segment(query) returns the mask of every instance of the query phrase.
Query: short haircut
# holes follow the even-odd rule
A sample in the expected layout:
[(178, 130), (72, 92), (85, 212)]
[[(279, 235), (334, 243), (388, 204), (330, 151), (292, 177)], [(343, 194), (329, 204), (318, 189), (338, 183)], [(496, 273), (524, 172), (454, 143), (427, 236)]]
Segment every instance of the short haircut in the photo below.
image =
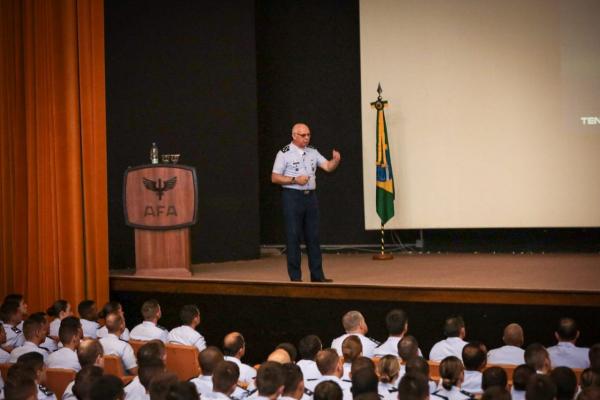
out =
[(577, 378), (574, 372), (570, 368), (563, 366), (555, 368), (551, 371), (549, 376), (555, 384), (557, 389), (557, 400), (571, 400), (574, 398), (577, 388)]
[(592, 386), (596, 386), (600, 387), (600, 369), (587, 368), (581, 373), (580, 384), (582, 389), (588, 387)]
[(192, 304), (187, 304), (189, 305), (184, 305), (180, 311), (179, 315), (181, 320), (184, 325), (190, 325), (196, 317), (200, 316), (200, 312), (197, 306)]
[(313, 397), (314, 400), (343, 400), (343, 394), (342, 390), (339, 385), (335, 382), (330, 380), (319, 382), (319, 384), (315, 387)]
[[(165, 371), (157, 375), (151, 380), (148, 391), (149, 395), (152, 400), (162, 400), (166, 399), (168, 392), (172, 385), (178, 383), (178, 379), (175, 373)], [(191, 385), (194, 386), (195, 395), (196, 395), (195, 399), (198, 399), (198, 395), (194, 384)]]
[(577, 400), (596, 400), (600, 399), (600, 387), (596, 386), (592, 386), (586, 388), (581, 391), (577, 397)]
[(393, 309), (386, 314), (385, 321), (386, 327), (389, 335), (399, 335), (403, 333), (407, 325), (408, 321), (408, 317), (405, 311), (398, 309)]
[(291, 343), (287, 342), (283, 342), (283, 343), (278, 344), (275, 349), (282, 349), (288, 353), (291, 361), (294, 362), (296, 361), (298, 352), (295, 346)]
[(378, 393), (378, 378), (376, 374), (373, 370), (366, 368), (357, 371), (352, 375), (351, 379), (352, 383), (351, 390), (353, 397), (357, 396), (364, 393)]
[(10, 322), (10, 321), (15, 315), (19, 313), (19, 304), (14, 302), (4, 302), (0, 307), (0, 319), (6, 323)]
[(64, 346), (70, 343), (74, 337), (79, 337), (80, 331), (79, 326), (75, 326), (69, 323), (64, 323), (64, 321), (68, 319), (66, 318), (61, 321), (59, 329), (59, 337), (60, 341)]
[(141, 309), (141, 313), (145, 321), (150, 320), (156, 318), (160, 309), (160, 306), (157, 300), (153, 299), (148, 299), (150, 300), (145, 301), (142, 306)]
[(151, 381), (165, 371), (165, 365), (160, 360), (155, 362), (149, 363), (139, 365), (138, 374), (139, 380), (146, 390), (147, 391), (149, 390)]
[(227, 335), (224, 339), (223, 346), (223, 351), (224, 355), (229, 356), (235, 356), (241, 349), (245, 347), (244, 337), (240, 334), (236, 332), (237, 333), (231, 333)]
[(103, 369), (97, 366), (91, 365), (87, 365), (77, 372), (72, 390), (74, 395), (79, 399), (89, 399), (91, 396), (91, 389), (94, 383), (98, 379), (103, 376)]
[(553, 400), (556, 398), (557, 390), (556, 386), (550, 377), (545, 375), (537, 374), (532, 376), (527, 385), (526, 390), (525, 396), (526, 400)]
[(125, 322), (119, 312), (113, 311), (106, 316), (105, 323), (108, 333), (116, 333), (120, 330), (122, 325)]
[(482, 395), (481, 400), (511, 400), (511, 395), (509, 391), (505, 388), (497, 386), (492, 386), (485, 390)]
[(351, 369), (350, 373), (353, 374), (362, 369), (369, 369), (375, 372), (376, 368), (375, 364), (371, 358), (360, 356), (352, 362)]
[(590, 362), (590, 366), (591, 368), (600, 369), (600, 343), (595, 343), (590, 349), (588, 353), (589, 360)]
[(510, 345), (520, 347), (523, 345), (524, 337), (522, 328), (519, 324), (515, 323), (511, 323), (505, 327), (503, 334), (503, 340), (506, 345)]
[(85, 339), (81, 341), (77, 350), (77, 356), (82, 369), (87, 366), (93, 366), (98, 358), (103, 356), (104, 354), (103, 348), (99, 341), (95, 339)]
[(360, 312), (356, 311), (348, 311), (342, 318), (342, 324), (346, 332), (350, 332), (356, 330), (364, 320), (363, 316)]
[(447, 337), (459, 337), (461, 329), (465, 327), (465, 323), (462, 316), (451, 316), (446, 319), (444, 325), (444, 335)]
[(419, 356), (419, 345), (415, 337), (411, 335), (406, 335), (398, 342), (397, 347), (398, 353), (401, 359), (405, 362), (412, 358)]
[(24, 300), (24, 296), (22, 294), (16, 293), (11, 293), (13, 294), (9, 294), (4, 297), (3, 303), (12, 302), (17, 304), (18, 306)]
[(97, 314), (95, 308), (96, 303), (92, 300), (82, 300), (78, 305), (78, 314), (79, 314), (81, 318), (88, 320), (94, 320), (97, 318)]
[(44, 357), (40, 353), (32, 351), (33, 352), (26, 353), (19, 356), (17, 360), (17, 364), (23, 365), (30, 368), (35, 371), (43, 370), (44, 366)]
[(36, 373), (33, 369), (25, 365), (15, 364), (8, 369), (8, 370), (3, 393), (6, 399), (23, 400), (27, 400), (32, 397), (37, 398), (38, 387), (36, 383), (35, 384)]
[(400, 381), (398, 386), (399, 398), (403, 400), (424, 400), (429, 397), (429, 393), (428, 378), (424, 375), (418, 373), (414, 374), (410, 374), (406, 373)]
[(298, 350), (300, 355), (300, 359), (313, 360), (315, 359), (316, 355), (322, 348), (322, 343), (319, 337), (315, 335), (310, 335), (303, 337), (300, 341), (298, 345)]
[(497, 366), (492, 367), (488, 368), (482, 372), (481, 386), (484, 391), (489, 388), (494, 386), (498, 386), (503, 388), (507, 387), (508, 380), (506, 372), (502, 368)]
[(527, 384), (532, 376), (536, 374), (536, 370), (530, 366), (526, 364), (521, 364), (514, 369), (513, 376), (513, 388), (516, 390), (525, 391)]
[(550, 357), (546, 349), (542, 344), (538, 343), (531, 343), (526, 349), (524, 355), (525, 363), (533, 368), (537, 371), (543, 369), (545, 361)]
[(113, 375), (103, 375), (94, 382), (91, 388), (91, 400), (113, 400), (122, 399), (124, 396), (124, 387), (123, 383), (120, 378)]
[(316, 358), (316, 364), (319, 371), (322, 375), (330, 375), (334, 372), (337, 367), (339, 360), (339, 355), (334, 349), (328, 348), (318, 352)]
[(217, 347), (213, 346), (209, 346), (201, 351), (198, 356), (199, 362), (201, 369), (203, 375), (208, 376), (212, 376), (213, 372), (216, 367), (220, 362), (224, 361), (224, 357), (222, 352)]
[(28, 318), (24, 323), (23, 326), (23, 334), (26, 340), (30, 340), (34, 338), (38, 332), (39, 330), (43, 328), (43, 325), (38, 321), (37, 320)]
[(37, 321), (42, 325), (44, 325), (48, 324), (48, 320), (46, 319), (46, 315), (48, 315), (44, 312), (36, 312), (31, 314), (30, 314), (27, 319), (29, 319)]
[(54, 317), (59, 317), (60, 313), (62, 312), (66, 312), (69, 304), (67, 300), (61, 299), (56, 301), (48, 308), (46, 312), (49, 316)]
[(122, 305), (117, 301), (109, 301), (103, 306), (102, 310), (98, 313), (99, 318), (106, 318), (110, 313), (123, 311), (122, 310)]
[(213, 386), (213, 391), (222, 393), (227, 394), (231, 387), (236, 384), (239, 378), (239, 367), (234, 363), (230, 361), (222, 361), (216, 366), (212, 376)]
[(356, 358), (362, 354), (362, 344), (359, 338), (355, 335), (350, 335), (345, 338), (342, 343), (342, 353), (345, 362), (352, 363)]
[(379, 378), (382, 383), (394, 383), (399, 376), (400, 368), (400, 364), (398, 358), (392, 355), (387, 355), (382, 357), (377, 365), (377, 367)]
[(265, 361), (260, 367), (257, 372), (256, 379), (256, 385), (258, 390), (259, 396), (265, 396), (267, 397), (275, 394), (280, 387), (284, 386), (284, 372), (281, 364), (271, 361)]
[(457, 385), (463, 373), (464, 369), (463, 365), (461, 360), (454, 356), (448, 356), (442, 360), (439, 366), (439, 370), (441, 379), (441, 383), (443, 387), (447, 390), (451, 390), (452, 387)]
[(167, 400), (197, 400), (199, 397), (196, 387), (192, 382), (178, 382), (170, 386), (165, 398)]
[(143, 344), (138, 350), (136, 355), (137, 361), (138, 366), (141, 367), (143, 365), (162, 363), (165, 356), (166, 351), (165, 346), (163, 342), (159, 340), (152, 340)]
[(471, 342), (464, 346), (462, 350), (462, 359), (466, 370), (474, 371), (479, 369), (485, 366), (487, 359), (486, 354), (479, 342)]
[(284, 378), (284, 387), (283, 396), (291, 397), (291, 395), (295, 393), (298, 388), (298, 386), (303, 380), (303, 375), (302, 371), (299, 366), (293, 363), (289, 363), (282, 365), (282, 367)]
[(560, 318), (556, 332), (560, 340), (566, 341), (570, 341), (576, 339), (578, 331), (577, 325), (574, 319), (570, 318)]

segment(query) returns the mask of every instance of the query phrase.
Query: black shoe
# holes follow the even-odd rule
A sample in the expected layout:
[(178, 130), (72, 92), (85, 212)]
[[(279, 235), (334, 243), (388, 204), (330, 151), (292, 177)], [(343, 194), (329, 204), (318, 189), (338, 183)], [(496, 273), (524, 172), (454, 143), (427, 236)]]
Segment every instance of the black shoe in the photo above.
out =
[(302, 279), (300, 278), (296, 278), (298, 279), (291, 279), (292, 282), (302, 282)]
[(333, 279), (326, 278), (322, 278), (320, 279), (311, 279), (311, 282), (330, 283), (333, 282)]

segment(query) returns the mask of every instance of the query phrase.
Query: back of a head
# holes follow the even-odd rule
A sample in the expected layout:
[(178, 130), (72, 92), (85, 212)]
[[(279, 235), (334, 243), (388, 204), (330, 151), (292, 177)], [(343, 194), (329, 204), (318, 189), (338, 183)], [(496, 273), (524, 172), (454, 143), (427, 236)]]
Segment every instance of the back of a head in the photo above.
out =
[(356, 359), (352, 362), (350, 374), (355, 374), (358, 370), (365, 369), (369, 369), (373, 371), (377, 370), (376, 369), (375, 362), (374, 364), (373, 360), (367, 357), (361, 356)]
[(91, 389), (93, 385), (99, 378), (103, 376), (103, 369), (97, 366), (89, 365), (84, 367), (77, 373), (72, 390), (77, 399), (83, 400), (87, 400), (91, 399)]
[(310, 335), (303, 337), (300, 341), (298, 346), (298, 350), (300, 355), (300, 359), (310, 360), (314, 360), (317, 354), (322, 348), (322, 343), (319, 337), (315, 335)]
[(342, 343), (342, 353), (345, 362), (351, 363), (358, 357), (362, 354), (362, 344), (359, 338), (354, 335), (350, 335), (345, 338)]
[(356, 331), (364, 320), (363, 316), (360, 312), (356, 311), (349, 311), (343, 316), (342, 320), (342, 324), (346, 332), (352, 332)]
[(98, 317), (96, 310), (96, 303), (92, 300), (82, 300), (78, 305), (78, 313), (81, 318), (88, 320), (94, 320)]
[(515, 368), (513, 375), (513, 388), (516, 390), (525, 391), (528, 383), (532, 376), (534, 376), (536, 373), (535, 369), (530, 366), (526, 364), (522, 364)]
[(230, 361), (221, 361), (215, 368), (213, 372), (212, 378), (213, 384), (213, 391), (223, 393), (229, 395), (230, 390), (237, 382), (239, 378), (240, 371), (238, 365)]
[(233, 332), (225, 336), (223, 343), (223, 354), (226, 356), (235, 356), (241, 349), (245, 347), (245, 342), (243, 336), (237, 332)]
[(157, 317), (160, 309), (160, 306), (157, 300), (153, 299), (151, 299), (144, 302), (141, 308), (141, 313), (144, 320), (147, 321), (151, 320)]
[(34, 339), (42, 328), (43, 328), (42, 324), (37, 320), (35, 319), (29, 318), (24, 322), (23, 327), (23, 336), (24, 336), (26, 340), (30, 341)]
[(576, 323), (574, 319), (570, 318), (560, 318), (556, 333), (560, 341), (571, 341), (576, 339), (578, 334), (578, 328)]
[(339, 385), (335, 382), (330, 380), (326, 380), (319, 383), (315, 388), (313, 396), (313, 400), (343, 400), (343, 394), (342, 390)]
[(550, 373), (550, 377), (555, 384), (557, 389), (557, 400), (572, 400), (574, 396), (577, 389), (577, 378), (575, 374), (571, 369), (567, 367), (562, 366), (553, 369)]
[(336, 351), (330, 348), (318, 351), (316, 358), (316, 364), (319, 371), (322, 375), (333, 375), (336, 369), (339, 362), (339, 357)]
[(44, 359), (41, 353), (35, 352), (31, 352), (20, 355), (17, 360), (17, 364), (30, 368), (35, 371), (41, 371), (44, 367)]
[(588, 353), (589, 360), (590, 362), (590, 366), (591, 368), (600, 369), (600, 343), (595, 343), (590, 349)]
[(556, 386), (552, 380), (548, 375), (537, 374), (532, 376), (527, 384), (525, 396), (526, 400), (552, 400), (556, 399), (557, 391)]
[(576, 400), (600, 400), (600, 387), (596, 386), (592, 386), (584, 389), (578, 395)]
[(24, 296), (22, 294), (18, 293), (12, 293), (5, 296), (2, 303), (10, 303), (10, 302), (14, 303), (18, 305), (24, 300)]
[(101, 318), (106, 318), (109, 314), (114, 312), (118, 313), (122, 310), (122, 306), (119, 302), (115, 301), (109, 301), (103, 306), (102, 310), (98, 313), (98, 317)]
[(167, 400), (197, 400), (199, 397), (196, 387), (192, 382), (178, 382), (170, 386), (165, 398)]
[(511, 323), (505, 327), (503, 335), (503, 340), (505, 344), (518, 347), (522, 346), (524, 342), (524, 336), (522, 327), (516, 323)]
[(295, 346), (291, 343), (287, 342), (283, 342), (283, 343), (278, 344), (275, 349), (281, 349), (285, 350), (288, 354), (291, 362), (295, 362), (297, 358), (298, 352)]
[(492, 386), (485, 390), (480, 400), (511, 400), (511, 395), (509, 391), (505, 388), (497, 386)]
[(378, 393), (378, 378), (374, 371), (368, 368), (364, 368), (357, 371), (353, 374), (351, 378), (352, 382), (351, 390), (353, 397), (357, 396), (364, 393)]
[(580, 384), (582, 389), (587, 387), (596, 386), (600, 387), (600, 369), (591, 368), (587, 368), (581, 373)]
[(200, 315), (200, 311), (196, 305), (190, 305), (184, 305), (181, 310), (180, 312), (180, 316), (181, 322), (185, 325), (190, 325), (193, 321), (194, 319)]
[(482, 382), (481, 386), (484, 391), (489, 388), (496, 386), (504, 388), (508, 387), (507, 386), (508, 380), (506, 372), (502, 368), (497, 366), (493, 366), (483, 371), (482, 376)]
[(106, 316), (105, 321), (105, 325), (107, 329), (108, 333), (115, 334), (119, 333), (124, 323), (123, 319), (119, 312), (113, 311)]
[(480, 343), (476, 342), (471, 342), (464, 346), (462, 350), (462, 359), (466, 370), (474, 371), (479, 370), (486, 365), (487, 358), (486, 353), (483, 349)]
[(165, 372), (165, 364), (161, 361), (155, 361), (153, 362), (147, 363), (139, 365), (138, 373), (138, 377), (140, 382), (148, 392), (150, 385), (151, 381), (156, 377), (160, 375)]
[(464, 372), (464, 368), (461, 360), (454, 356), (448, 356), (441, 361), (439, 368), (442, 386), (447, 390), (451, 390), (452, 387), (458, 384)]
[(398, 377), (400, 369), (400, 364), (396, 356), (391, 355), (387, 355), (381, 358), (377, 366), (378, 373), (379, 379), (382, 383), (394, 383)]
[(75, 338), (79, 337), (80, 331), (79, 326), (74, 326), (74, 324), (68, 323), (64, 323), (67, 319), (66, 317), (61, 323), (59, 330), (59, 336), (60, 342), (64, 345), (68, 344)]
[(99, 341), (95, 339), (85, 339), (81, 341), (77, 350), (77, 356), (80, 364), (82, 368), (86, 366), (90, 366), (94, 365), (98, 357), (102, 357), (104, 353), (103, 348)]
[(148, 364), (155, 364), (164, 362), (166, 353), (166, 349), (164, 343), (160, 340), (152, 340), (143, 344), (138, 350), (136, 355), (137, 359), (137, 363), (139, 367)]
[(267, 357), (267, 361), (271, 361), (279, 363), (279, 364), (283, 364), (292, 362), (289, 353), (285, 350), (281, 348), (277, 348)]
[(62, 299), (55, 301), (46, 311), (47, 314), (52, 317), (59, 317), (60, 313), (62, 312), (66, 312), (68, 308), (68, 301), (64, 300), (65, 299)]
[(124, 387), (123, 383), (120, 378), (113, 375), (103, 375), (94, 382), (91, 388), (91, 400), (120, 400), (124, 398)]
[(217, 347), (213, 346), (209, 346), (199, 353), (199, 362), (203, 375), (208, 376), (212, 375), (215, 368), (220, 362), (224, 361), (223, 353)]
[(37, 394), (38, 388), (35, 382), (36, 372), (30, 367), (25, 365), (15, 364), (8, 369), (8, 370), (3, 393), (6, 399), (25, 400), (37, 399)]
[(6, 323), (8, 323), (12, 320), (15, 315), (19, 313), (19, 307), (18, 303), (12, 302), (4, 302), (0, 307), (0, 319)]
[(399, 341), (397, 347), (398, 353), (403, 362), (406, 362), (412, 358), (417, 357), (419, 353), (419, 345), (415, 337), (411, 335), (406, 335)]
[(404, 375), (400, 381), (398, 388), (399, 396), (398, 394), (399, 399), (406, 400), (424, 400), (429, 397), (429, 393), (428, 378), (424, 375), (418, 373), (408, 374)]
[(525, 363), (533, 368), (537, 371), (542, 370), (544, 367), (546, 360), (549, 359), (549, 355), (546, 349), (542, 344), (538, 343), (531, 343), (526, 349), (524, 355)]
[(273, 395), (284, 386), (284, 371), (282, 365), (279, 363), (271, 361), (265, 361), (260, 367), (257, 372), (256, 379), (256, 385), (258, 390), (259, 396), (263, 396), (268, 397)]
[(303, 380), (303, 375), (302, 371), (299, 366), (293, 363), (287, 363), (282, 366), (283, 373), (284, 377), (284, 387), (283, 396), (290, 397), (297, 391), (298, 387)]
[(412, 375), (423, 374), (428, 380), (430, 374), (428, 361), (423, 358), (419, 356), (408, 360), (405, 366), (405, 373), (408, 375)]
[(149, 385), (148, 392), (151, 400), (165, 400), (169, 391), (170, 387), (175, 384), (179, 381), (176, 374), (171, 372), (164, 371), (154, 376)]
[(444, 325), (444, 335), (447, 337), (456, 337), (460, 336), (461, 329), (465, 327), (464, 319), (460, 316), (451, 316), (446, 319)]
[(388, 333), (390, 336), (399, 335), (403, 333), (407, 329), (408, 318), (406, 312), (400, 309), (391, 310), (386, 316), (385, 322)]

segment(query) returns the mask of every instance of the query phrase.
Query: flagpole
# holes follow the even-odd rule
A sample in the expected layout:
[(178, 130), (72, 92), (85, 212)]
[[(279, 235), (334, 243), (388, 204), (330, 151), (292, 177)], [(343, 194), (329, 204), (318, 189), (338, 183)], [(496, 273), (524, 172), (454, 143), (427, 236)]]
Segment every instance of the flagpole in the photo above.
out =
[(373, 255), (373, 260), (383, 261), (384, 260), (391, 260), (395, 257), (390, 253), (386, 253), (385, 250), (384, 228), (384, 224), (382, 222), (381, 227), (381, 231), (380, 229), (381, 235), (380, 240), (381, 246), (380, 253)]

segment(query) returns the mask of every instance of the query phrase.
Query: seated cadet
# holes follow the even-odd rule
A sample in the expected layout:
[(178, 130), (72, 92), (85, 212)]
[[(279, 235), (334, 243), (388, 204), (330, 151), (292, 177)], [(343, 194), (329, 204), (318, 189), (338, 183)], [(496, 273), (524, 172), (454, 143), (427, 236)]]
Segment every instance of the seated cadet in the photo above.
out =
[(486, 366), (487, 360), (485, 349), (485, 346), (478, 342), (471, 342), (463, 347), (462, 354), (462, 358), (465, 369), (464, 376), (464, 380), (461, 389), (474, 395), (483, 393), (482, 384), (482, 372)]
[(24, 365), (14, 364), (16, 365), (11, 366), (7, 372), (7, 377), (3, 393), (5, 399), (22, 399), (33, 400), (38, 398), (38, 387), (36, 381), (35, 383), (36, 373), (32, 367)]
[(484, 391), (494, 386), (504, 388), (508, 388), (508, 378), (506, 372), (502, 368), (497, 366), (493, 366), (488, 368), (483, 371), (482, 376), (481, 386)]
[(156, 339), (160, 340), (164, 343), (167, 343), (168, 331), (157, 324), (162, 316), (161, 308), (159, 304), (156, 300), (152, 299), (144, 302), (142, 306), (141, 311), (144, 321), (132, 329), (130, 335), (130, 339), (146, 341)]
[[(111, 313), (115, 312), (120, 314), (125, 324), (126, 325), (124, 313), (122, 306), (119, 302), (115, 301), (110, 301), (104, 305), (103, 309), (99, 312), (98, 317), (104, 319)], [(105, 337), (108, 333), (106, 326), (98, 328), (97, 334), (97, 338)], [(125, 328), (123, 332), (119, 338), (128, 342), (130, 333), (128, 328), (125, 326)]]
[(23, 294), (13, 293), (5, 296), (3, 303), (12, 302), (18, 304), (18, 307), (21, 312), (22, 316), (22, 321), (17, 327), (22, 330), (24, 321), (29, 315), (28, 312), (28, 305), (25, 300)]
[(398, 356), (397, 350), (399, 342), (406, 333), (408, 329), (408, 316), (402, 309), (395, 309), (388, 312), (385, 319), (386, 327), (389, 335), (387, 340), (374, 349), (374, 357), (382, 357), (389, 354), (390, 355)]
[(225, 361), (233, 362), (238, 366), (239, 372), (239, 380), (246, 385), (253, 383), (253, 381), (256, 376), (256, 370), (252, 367), (240, 361), (244, 357), (246, 348), (244, 337), (239, 332), (233, 332), (226, 335), (223, 342), (223, 352)]
[(133, 375), (137, 375), (137, 362), (132, 346), (123, 340), (119, 339), (125, 328), (123, 319), (120, 314), (115, 312), (110, 314), (106, 318), (106, 327), (108, 331), (107, 335), (99, 340), (105, 355), (117, 355), (120, 357), (126, 371)]
[(497, 364), (520, 365), (524, 363), (524, 351), (522, 348), (524, 341), (524, 336), (522, 327), (518, 324), (512, 323), (505, 327), (502, 339), (505, 345), (499, 348), (493, 349), (487, 353), (488, 363), (491, 364)]
[(346, 333), (340, 336), (332, 341), (331, 348), (335, 349), (341, 357), (342, 353), (342, 343), (347, 336), (354, 335), (360, 339), (362, 346), (362, 352), (365, 357), (373, 357), (375, 349), (380, 343), (366, 336), (368, 329), (366, 322), (362, 314), (357, 311), (349, 311), (342, 317), (342, 324)]
[(282, 342), (275, 347), (276, 350), (281, 349), (285, 350), (288, 354), (290, 359), (290, 362), (295, 363), (296, 363), (298, 352), (296, 348), (293, 343), (287, 342)]
[(49, 332), (49, 323), (47, 319), (46, 313), (42, 312), (36, 312), (29, 315), (28, 319), (31, 319), (39, 322), (43, 327), (44, 336), (44, 341), (40, 344), (40, 348), (44, 349), (51, 353), (57, 350), (58, 346), (56, 342), (48, 336)]
[(82, 368), (77, 374), (74, 381), (70, 385), (69, 393), (65, 392), (63, 395), (62, 399), (89, 399), (91, 396), (91, 390), (93, 385), (99, 378), (103, 376), (103, 369), (94, 365), (89, 365)]
[(379, 396), (384, 400), (390, 400), (397, 399), (398, 395), (398, 389), (395, 383), (399, 381), (400, 365), (398, 358), (393, 355), (386, 355), (380, 359), (377, 367), (379, 379), (378, 390)]
[(300, 355), (300, 359), (297, 364), (302, 369), (305, 387), (308, 381), (314, 381), (320, 378), (321, 375), (316, 365), (315, 358), (318, 352), (322, 350), (322, 343), (319, 337), (315, 335), (308, 335), (301, 339), (298, 346), (298, 350)]
[(19, 357), (17, 361), (17, 365), (23, 365), (30, 369), (34, 371), (35, 375), (34, 381), (38, 386), (38, 399), (49, 400), (56, 400), (54, 393), (44, 386), (41, 385), (43, 379), (45, 379), (45, 370), (44, 361), (42, 355), (36, 352), (29, 352)]
[(596, 400), (600, 399), (600, 387), (596, 386), (591, 386), (593, 387), (588, 387), (584, 389), (578, 394), (577, 399), (578, 400)]
[(0, 364), (5, 363), (7, 363), (10, 358), (10, 353), (4, 350), (2, 347), (6, 342), (7, 341), (6, 332), (3, 324), (0, 324)]
[(258, 370), (256, 380), (256, 384), (258, 392), (258, 397), (256, 398), (263, 399), (276, 400), (283, 394), (285, 379), (282, 364), (270, 361), (267, 361), (262, 364)]
[(183, 324), (182, 325), (171, 330), (168, 335), (168, 342), (172, 343), (176, 343), (193, 346), (197, 347), (200, 352), (206, 348), (206, 342), (203, 336), (195, 330), (200, 323), (201, 319), (199, 309), (194, 305), (184, 305), (180, 312), (180, 318)]
[(351, 388), (350, 390), (354, 399), (358, 398), (359, 396), (364, 397), (369, 394), (374, 395), (374, 399), (379, 399), (378, 390), (378, 379), (376, 373), (372, 370), (368, 368), (364, 368), (357, 371), (352, 375)]
[(440, 398), (444, 400), (461, 400), (472, 399), (472, 396), (467, 392), (462, 391), (461, 387), (464, 377), (464, 368), (460, 358), (453, 356), (448, 356), (442, 360), (439, 367), (441, 382), (440, 387), (432, 395), (434, 399)]
[(23, 345), (25, 339), (22, 330), (18, 326), (23, 322), (23, 314), (18, 304), (14, 302), (4, 302), (0, 308), (0, 317), (3, 321), (2, 324), (6, 333), (6, 341), (2, 346), (5, 351), (10, 352), (15, 348)]
[(359, 370), (362, 369), (369, 369), (375, 372), (376, 368), (375, 364), (371, 358), (363, 357), (365, 356), (361, 356), (357, 358), (356, 358), (352, 364), (350, 372), (350, 377)]
[(505, 388), (497, 386), (493, 386), (485, 390), (486, 391), (482, 395), (481, 400), (512, 400), (510, 392)]
[[(82, 370), (87, 367), (91, 367), (93, 366), (101, 368), (103, 367), (103, 358), (104, 352), (102, 346), (98, 340), (94, 339), (85, 339), (81, 340), (77, 350), (77, 358)], [(63, 395), (62, 400), (67, 400), (76, 399), (74, 392), (74, 386), (77, 381), (77, 376), (76, 379), (67, 386)], [(80, 379), (89, 379), (83, 377)]]
[(434, 344), (431, 350), (429, 359), (432, 361), (440, 361), (449, 356), (454, 356), (460, 359), (462, 356), (462, 349), (467, 343), (464, 339), (466, 336), (466, 330), (464, 321), (461, 316), (453, 316), (446, 318), (444, 326), (444, 334), (447, 338)]
[(308, 396), (312, 396), (312, 392), (305, 393), (304, 379), (303, 378), (302, 371), (298, 365), (291, 363), (287, 363), (282, 366), (284, 378), (284, 388), (280, 400), (299, 400), (306, 394)]
[(98, 313), (97, 309), (96, 304), (93, 300), (85, 300), (80, 302), (78, 306), (78, 311), (83, 332), (83, 337), (97, 339), (97, 332), (100, 326), (97, 321), (98, 319)]
[(347, 382), (351, 382), (350, 371), (352, 364), (358, 357), (362, 356), (362, 345), (360, 339), (354, 335), (350, 335), (345, 338), (342, 344), (343, 367), (343, 371), (342, 380)]
[(551, 372), (549, 376), (555, 384), (557, 388), (557, 400), (573, 400), (575, 396), (577, 389), (577, 378), (574, 372), (568, 367), (561, 367), (563, 366), (554, 368)]
[(315, 400), (343, 400), (343, 392), (340, 386), (335, 382), (330, 380), (326, 380), (319, 383), (315, 388), (313, 398)]
[(547, 374), (551, 371), (552, 367), (548, 352), (544, 346), (538, 343), (531, 343), (526, 349), (524, 355), (525, 363), (535, 369), (537, 374)]
[(424, 376), (427, 380), (430, 394), (437, 390), (438, 383), (430, 378), (430, 372), (429, 365), (426, 360), (422, 357), (416, 357), (408, 361), (406, 365), (405, 375), (410, 375), (414, 376), (420, 374)]
[(291, 363), (291, 359), (289, 353), (285, 350), (281, 348), (278, 348), (271, 352), (267, 358), (267, 361), (278, 362), (276, 363), (282, 364)]
[(202, 396), (206, 395), (208, 393), (213, 391), (212, 381), (212, 377), (214, 370), (219, 363), (224, 360), (222, 352), (216, 346), (209, 346), (199, 353), (198, 357), (201, 373), (199, 376), (190, 380), (196, 387), (198, 393)]
[(81, 366), (78, 359), (77, 352), (80, 342), (80, 330), (75, 324), (63, 323), (68, 320), (64, 319), (59, 329), (59, 337), (63, 347), (60, 349), (52, 353), (48, 356), (47, 365), (48, 368), (58, 368), (71, 369), (77, 371), (81, 370)]
[[(179, 381), (176, 374), (171, 372), (165, 371), (155, 376), (152, 380), (149, 386), (148, 393), (151, 400), (160, 400), (167, 399), (167, 395), (169, 394), (171, 386), (176, 385)], [(188, 393), (189, 399), (198, 400), (199, 396), (193, 384), (186, 382), (184, 384), (191, 386), (190, 390)], [(178, 400), (184, 400), (187, 398), (182, 396), (180, 397), (174, 397)]]
[(398, 385), (399, 381), (403, 376), (405, 372), (405, 368), (406, 364), (410, 359), (418, 357), (422, 354), (419, 349), (419, 345), (415, 337), (411, 335), (405, 335), (398, 343), (398, 349), (397, 351), (399, 356), (400, 368), (399, 375), (397, 381), (393, 383), (396, 387)]
[(428, 384), (428, 378), (421, 374), (417, 374), (407, 373), (400, 381), (398, 389), (399, 399), (406, 400), (427, 400), (431, 397), (429, 395)]
[(322, 382), (330, 380), (339, 385), (342, 390), (344, 400), (348, 400), (352, 399), (352, 394), (350, 391), (351, 383), (345, 382), (341, 380), (343, 372), (342, 360), (338, 354), (334, 349), (324, 349), (317, 354), (316, 361), (317, 366), (322, 376), (316, 381), (312, 381), (308, 383), (308, 389), (314, 392), (317, 385)]
[(91, 389), (91, 400), (121, 400), (124, 398), (124, 394), (123, 383), (121, 379), (113, 375), (107, 375), (104, 375), (94, 382)]
[(513, 383), (511, 389), (511, 396), (513, 400), (525, 400), (525, 393), (527, 384), (529, 380), (532, 376), (536, 374), (535, 369), (534, 369), (526, 364), (520, 364), (513, 372)]
[(600, 369), (588, 368), (582, 372), (580, 380), (580, 385), (582, 390), (587, 387), (594, 386), (600, 387)]
[(237, 387), (237, 383), (240, 377), (238, 365), (234, 362), (228, 361), (221, 361), (214, 369), (212, 378), (213, 384), (213, 391), (205, 394), (201, 397), (208, 399), (215, 399), (230, 400), (233, 393)]
[(166, 356), (166, 349), (164, 343), (159, 340), (153, 340), (147, 342), (138, 349), (137, 355), (138, 375), (124, 388), (125, 394), (125, 399), (148, 399), (148, 391), (150, 380), (156, 375), (165, 370)]
[(571, 368), (579, 368), (584, 369), (590, 366), (588, 354), (589, 348), (579, 347), (575, 346), (580, 334), (575, 321), (571, 318), (561, 318), (557, 329), (555, 333), (555, 337), (558, 341), (557, 345), (549, 347), (547, 350), (550, 356), (551, 366), (556, 367), (565, 366)]
[(549, 376), (540, 374), (538, 373), (531, 377), (527, 385), (526, 390), (526, 394), (525, 396), (526, 400), (555, 400), (557, 392), (556, 386)]
[(62, 299), (54, 302), (53, 305), (48, 308), (46, 312), (48, 316), (55, 318), (50, 324), (49, 335), (57, 344), (59, 341), (59, 328), (62, 320), (67, 317), (73, 315), (70, 303), (67, 301)]
[(47, 360), (48, 356), (48, 352), (40, 347), (38, 346), (46, 339), (44, 326), (34, 319), (28, 318), (24, 324), (23, 330), (25, 341), (22, 346), (16, 348), (11, 352), (10, 363), (16, 363), (19, 357), (30, 352), (35, 352), (40, 354), (43, 358), (44, 364)]

